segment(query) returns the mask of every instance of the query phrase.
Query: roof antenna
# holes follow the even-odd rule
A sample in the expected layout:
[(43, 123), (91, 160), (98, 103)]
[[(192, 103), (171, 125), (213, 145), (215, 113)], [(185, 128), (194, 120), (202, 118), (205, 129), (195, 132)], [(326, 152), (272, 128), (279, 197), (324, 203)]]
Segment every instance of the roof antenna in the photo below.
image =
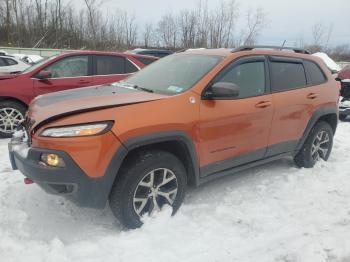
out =
[(287, 40), (284, 40), (282, 45), (280, 49), (280, 51), (282, 51), (285, 45), (286, 41)]

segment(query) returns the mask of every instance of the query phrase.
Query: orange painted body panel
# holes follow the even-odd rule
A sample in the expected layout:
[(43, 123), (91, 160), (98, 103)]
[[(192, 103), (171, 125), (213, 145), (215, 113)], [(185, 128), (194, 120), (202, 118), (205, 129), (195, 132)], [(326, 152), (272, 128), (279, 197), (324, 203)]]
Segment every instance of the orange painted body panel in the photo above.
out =
[(33, 137), (32, 146), (35, 148), (40, 148), (63, 151), (70, 155), (71, 158), (76, 162), (86, 175), (92, 178), (95, 178), (103, 176), (113, 156), (121, 144), (112, 132), (109, 132), (100, 136), (70, 138), (48, 138), (35, 136)]
[(199, 131), (201, 140), (200, 147), (200, 164), (204, 166), (215, 162), (246, 154), (257, 150), (266, 148), (268, 140), (272, 116), (272, 107), (262, 108), (257, 108), (255, 105), (262, 101), (271, 101), (271, 94), (247, 99), (230, 100), (202, 101), (200, 113), (200, 129)]
[[(45, 120), (49, 117), (64, 114), (73, 111), (80, 111), (91, 108), (119, 106), (131, 103), (136, 103), (155, 100), (167, 97), (167, 96), (142, 92), (135, 92), (137, 93), (127, 94), (105, 95), (83, 98), (85, 97), (79, 97), (75, 99), (70, 99), (67, 101), (63, 101), (57, 102), (52, 105), (48, 105), (42, 106), (34, 101), (29, 107), (28, 116), (36, 121), (36, 125), (37, 124)], [(102, 88), (104, 87), (87, 87), (90, 89)], [(87, 88), (80, 88), (81, 92), (82, 91)], [(103, 116), (103, 112), (99, 117)], [(59, 92), (55, 93), (59, 95)], [(100, 110), (96, 111), (100, 113)], [(115, 119), (113, 117), (111, 120)]]
[[(217, 55), (226, 56), (223, 61), (193, 86), (189, 91), (173, 96), (169, 96), (140, 92), (115, 96), (103, 96), (92, 98), (64, 101), (43, 109), (35, 103), (30, 107), (29, 117), (34, 118), (37, 124), (53, 115), (96, 106), (116, 106), (111, 108), (99, 109), (92, 111), (64, 117), (50, 122), (37, 130), (33, 137), (33, 147), (61, 150), (69, 154), (89, 177), (99, 177), (103, 175), (115, 152), (127, 141), (136, 137), (151, 135), (166, 131), (181, 131), (186, 132), (195, 146), (200, 168), (208, 165), (224, 160), (261, 150), (261, 159), (269, 145), (300, 139), (313, 112), (320, 107), (329, 106), (336, 107), (337, 93), (336, 85), (329, 72), (327, 76), (330, 80), (326, 84), (278, 93), (243, 99), (210, 101), (201, 99), (201, 93), (218, 72), (234, 60), (242, 56), (263, 55), (270, 55), (283, 56), (283, 52), (265, 51), (255, 51), (232, 53), (218, 51)], [(45, 138), (38, 136), (45, 128), (103, 121), (112, 120), (114, 124), (111, 131), (103, 135), (83, 138)], [(285, 56), (316, 60), (319, 65), (321, 61), (308, 55), (296, 54), (288, 52)], [(265, 108), (259, 108), (255, 105), (264, 101), (271, 102), (271, 105)], [(314, 100), (306, 97), (311, 93), (319, 94)], [(325, 65), (321, 66), (326, 72)]]
[[(330, 88), (328, 84), (315, 86), (278, 93), (272, 94), (272, 99), (274, 106), (274, 114), (271, 129), (271, 134), (269, 140), (269, 145), (277, 144), (285, 141), (298, 140), (302, 137), (304, 131), (311, 117), (316, 110), (322, 107), (337, 107), (335, 103), (329, 101), (336, 101), (337, 94), (334, 89)], [(308, 94), (317, 94), (317, 97), (313, 99), (308, 98)]]

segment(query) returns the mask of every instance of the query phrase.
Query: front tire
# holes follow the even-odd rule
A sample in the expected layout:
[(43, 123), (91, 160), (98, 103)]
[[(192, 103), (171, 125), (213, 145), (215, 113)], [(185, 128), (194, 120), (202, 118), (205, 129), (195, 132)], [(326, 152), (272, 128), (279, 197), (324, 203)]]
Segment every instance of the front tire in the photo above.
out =
[(27, 109), (25, 106), (17, 102), (13, 101), (4, 101), (0, 102), (0, 138), (11, 138), (13, 133), (16, 131), (18, 126), (20, 122), (24, 120), (24, 116)]
[(174, 215), (182, 203), (185, 195), (185, 190), (187, 183), (186, 169), (178, 158), (169, 152), (157, 150), (151, 150), (153, 151), (141, 152), (134, 156), (125, 163), (119, 172), (118, 177), (112, 189), (110, 197), (110, 206), (112, 211), (118, 220), (126, 227), (131, 229), (140, 227), (143, 224), (141, 220), (142, 216), (151, 214), (158, 211), (166, 204), (172, 206)]
[(312, 129), (309, 134), (302, 148), (294, 158), (295, 163), (299, 167), (312, 168), (315, 164), (317, 162), (321, 159), (327, 161), (331, 152), (333, 144), (333, 137), (334, 135), (332, 127), (326, 122), (322, 121), (318, 121)]

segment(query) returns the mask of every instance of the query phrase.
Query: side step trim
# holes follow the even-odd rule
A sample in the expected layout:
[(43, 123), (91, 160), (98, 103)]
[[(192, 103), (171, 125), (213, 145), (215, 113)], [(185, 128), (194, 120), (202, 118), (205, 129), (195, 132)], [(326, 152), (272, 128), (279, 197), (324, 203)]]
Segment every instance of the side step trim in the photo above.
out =
[(198, 185), (201, 185), (210, 181), (224, 176), (231, 175), (238, 172), (257, 166), (271, 162), (281, 159), (293, 156), (293, 152), (287, 152), (289, 153), (284, 153), (252, 162), (238, 166), (228, 169), (215, 173), (199, 179), (199, 181)]

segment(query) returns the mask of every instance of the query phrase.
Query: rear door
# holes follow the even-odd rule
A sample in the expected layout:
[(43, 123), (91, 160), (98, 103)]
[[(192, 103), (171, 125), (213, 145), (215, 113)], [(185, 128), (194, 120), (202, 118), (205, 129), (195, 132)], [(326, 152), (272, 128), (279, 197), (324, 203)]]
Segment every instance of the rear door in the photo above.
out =
[(223, 70), (212, 82), (212, 84), (219, 82), (230, 82), (240, 86), (240, 95), (236, 98), (231, 98), (216, 100), (202, 100), (200, 110), (200, 154), (201, 174), (204, 176), (226, 169), (263, 158), (266, 152), (273, 110), (269, 88), (269, 81), (267, 63), (265, 56), (255, 56), (242, 58), (234, 62)]
[(281, 57), (270, 57), (269, 61), (271, 81), (272, 100), (274, 105), (274, 111), (268, 149), (267, 156), (271, 156), (295, 150), (300, 138), (301, 138), (309, 120), (312, 115), (319, 100), (319, 84), (312, 85), (304, 66), (304, 61), (300, 59)]
[(103, 84), (115, 82), (122, 80), (126, 78), (140, 69), (137, 66), (123, 56), (111, 55), (94, 55), (93, 63), (94, 81), (95, 85)]
[(76, 55), (72, 56), (64, 57), (59, 60), (54, 62), (43, 69), (43, 71), (51, 71), (51, 78), (42, 80), (36, 78), (35, 75), (32, 77), (34, 80), (34, 89), (36, 95), (76, 88), (84, 87), (88, 86), (93, 85), (92, 66), (92, 60), (90, 55)]

